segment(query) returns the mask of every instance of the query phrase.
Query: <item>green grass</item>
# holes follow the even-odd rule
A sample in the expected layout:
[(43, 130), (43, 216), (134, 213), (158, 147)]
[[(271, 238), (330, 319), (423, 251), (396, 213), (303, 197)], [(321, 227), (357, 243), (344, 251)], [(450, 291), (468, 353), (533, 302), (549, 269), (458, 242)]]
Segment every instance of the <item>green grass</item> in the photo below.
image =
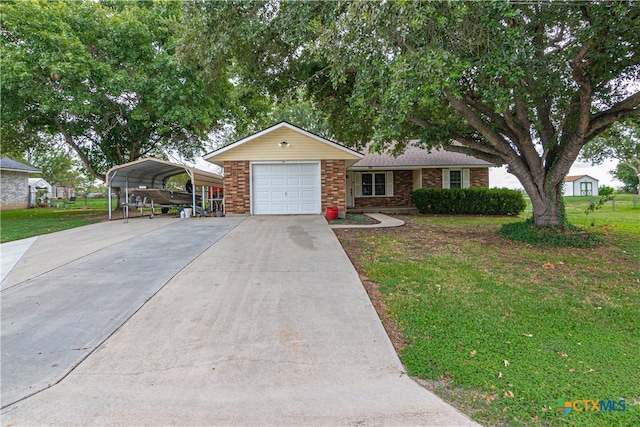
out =
[[(401, 358), (410, 375), (428, 379), (438, 393), (485, 425), (547, 425), (628, 426), (640, 424), (640, 313), (640, 249), (637, 245), (640, 231), (639, 211), (616, 202), (616, 212), (599, 210), (595, 226), (588, 228), (604, 242), (598, 248), (542, 248), (497, 237), (497, 230), (513, 218), (408, 216), (406, 230), (360, 232), (345, 247), (365, 278), (379, 285), (390, 314), (401, 331), (407, 344), (401, 351)], [(566, 416), (556, 409), (559, 400), (572, 401), (580, 399), (626, 401), (626, 411), (570, 412)], [(584, 215), (580, 200), (568, 200), (567, 212), (574, 221)]]
[[(597, 203), (600, 197), (577, 196), (564, 198), (567, 218), (570, 224), (579, 227), (595, 236), (611, 236), (615, 239), (617, 235), (623, 235), (628, 238), (620, 240), (620, 250), (640, 253), (640, 196), (635, 195), (635, 208), (634, 204), (634, 196), (629, 194), (617, 194), (614, 201), (608, 201), (601, 207), (594, 211), (587, 213), (590, 201)], [(531, 216), (533, 211), (529, 199), (525, 198), (528, 206), (522, 216)]]
[(55, 232), (78, 227), (102, 221), (101, 217), (108, 212), (105, 199), (89, 199), (88, 208), (84, 208), (84, 200), (78, 200), (75, 205), (68, 206), (66, 209), (49, 207), (20, 210), (6, 210), (0, 211), (0, 242), (2, 243)]

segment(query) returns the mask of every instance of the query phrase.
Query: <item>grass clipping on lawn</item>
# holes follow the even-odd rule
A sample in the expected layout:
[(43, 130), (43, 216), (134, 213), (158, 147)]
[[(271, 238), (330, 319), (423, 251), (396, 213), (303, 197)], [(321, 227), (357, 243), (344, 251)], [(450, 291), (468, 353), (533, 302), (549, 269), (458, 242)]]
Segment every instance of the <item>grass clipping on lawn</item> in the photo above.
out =
[[(403, 216), (406, 227), (366, 230), (334, 230), (356, 267), (409, 374), (481, 423), (491, 425), (557, 425), (566, 423), (584, 425), (632, 425), (640, 419), (640, 329), (637, 324), (640, 308), (640, 278), (638, 254), (623, 251), (625, 236), (617, 236), (597, 248), (543, 248), (505, 239), (498, 235), (499, 226), (514, 219), (491, 218)], [(625, 411), (573, 411), (566, 415), (557, 409), (559, 399), (574, 401), (580, 399), (625, 401)]]

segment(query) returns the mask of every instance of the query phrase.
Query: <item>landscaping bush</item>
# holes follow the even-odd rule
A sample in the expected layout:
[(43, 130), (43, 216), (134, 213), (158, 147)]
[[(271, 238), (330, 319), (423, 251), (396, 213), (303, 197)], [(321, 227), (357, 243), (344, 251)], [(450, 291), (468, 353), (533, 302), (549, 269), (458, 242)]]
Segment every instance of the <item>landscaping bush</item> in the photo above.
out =
[(609, 186), (603, 185), (599, 187), (598, 191), (600, 196), (606, 196), (613, 195), (615, 190), (611, 187)]
[(411, 197), (412, 204), (422, 213), (443, 214), (496, 215), (517, 215), (524, 211), (526, 203), (520, 191), (504, 189), (473, 188), (461, 189), (428, 189), (424, 188), (413, 191)]

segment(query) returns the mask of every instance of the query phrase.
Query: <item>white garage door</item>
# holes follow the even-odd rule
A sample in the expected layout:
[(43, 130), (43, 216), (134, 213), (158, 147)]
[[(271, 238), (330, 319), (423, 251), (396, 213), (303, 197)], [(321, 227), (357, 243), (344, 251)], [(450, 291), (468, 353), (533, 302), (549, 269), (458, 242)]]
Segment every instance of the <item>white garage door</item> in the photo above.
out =
[(318, 163), (281, 163), (279, 164), (252, 164), (252, 214), (320, 214), (320, 180)]

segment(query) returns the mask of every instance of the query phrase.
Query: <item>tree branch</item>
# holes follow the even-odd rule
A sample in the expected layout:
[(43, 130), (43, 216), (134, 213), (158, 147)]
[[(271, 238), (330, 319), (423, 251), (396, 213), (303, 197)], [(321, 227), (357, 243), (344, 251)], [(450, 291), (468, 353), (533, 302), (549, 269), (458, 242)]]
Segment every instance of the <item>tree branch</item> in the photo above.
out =
[(444, 150), (453, 152), (462, 153), (487, 161), (495, 165), (502, 165), (506, 163), (502, 157), (497, 154), (492, 154), (485, 151), (480, 151), (473, 148), (466, 144), (460, 141), (463, 145), (462, 146), (456, 145), (444, 145)]
[(53, 120), (56, 126), (63, 136), (67, 144), (71, 146), (78, 155), (83, 163), (87, 171), (95, 178), (103, 181), (104, 182), (106, 177), (97, 173), (92, 166), (88, 157), (84, 151), (80, 149), (66, 129), (57, 117)]
[(607, 129), (614, 123), (622, 118), (633, 117), (640, 117), (640, 110), (638, 107), (640, 104), (640, 90), (619, 102), (615, 104), (609, 109), (595, 115), (591, 120), (586, 137), (587, 137), (587, 141), (593, 138)]
[(517, 155), (508, 143), (504, 140), (502, 136), (496, 132), (476, 114), (461, 100), (451, 96), (449, 89), (444, 90), (446, 98), (452, 107), (462, 115), (472, 127), (480, 132), (489, 142), (503, 158), (508, 159), (512, 158)]
[(505, 118), (496, 113), (494, 110), (485, 104), (480, 102), (465, 95), (463, 95), (464, 101), (471, 107), (475, 109), (486, 116), (495, 123), (503, 134), (508, 138), (512, 140), (516, 139), (517, 137), (512, 128), (508, 124), (505, 120)]

